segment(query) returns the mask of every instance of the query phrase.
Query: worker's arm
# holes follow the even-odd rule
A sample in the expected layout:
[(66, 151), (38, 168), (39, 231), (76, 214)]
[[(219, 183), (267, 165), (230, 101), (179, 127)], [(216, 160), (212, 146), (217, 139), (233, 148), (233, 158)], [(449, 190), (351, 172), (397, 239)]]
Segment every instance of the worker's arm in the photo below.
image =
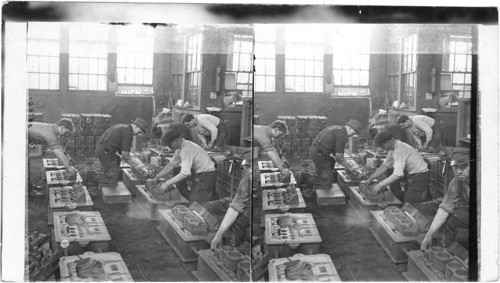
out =
[(421, 250), (423, 250), (428, 249), (431, 244), (433, 235), (436, 233), (446, 220), (449, 214), (449, 213), (444, 210), (440, 208), (439, 208), (428, 231), (425, 236), (421, 244)]
[(172, 178), (166, 181), (162, 184), (161, 189), (165, 190), (169, 187), (178, 183), (183, 180), (187, 178), (188, 176), (181, 172)]
[(211, 243), (211, 249), (213, 250), (219, 248), (221, 244), (223, 236), (235, 221), (237, 218), (239, 214), (236, 210), (231, 207), (229, 207), (219, 228), (214, 238)]
[[(211, 134), (211, 139), (209, 144), (208, 145), (207, 143), (208, 147), (213, 147), (214, 142), (217, 138), (218, 134), (218, 130), (216, 126), (211, 122), (207, 119), (201, 116), (198, 116), (197, 123), (198, 121), (198, 125), (203, 127), (204, 128), (209, 130)], [(205, 140), (205, 145), (206, 143), (206, 138)]]
[(354, 174), (354, 169), (351, 165), (350, 167), (349, 163), (344, 159), (343, 154), (344, 153), (336, 153), (335, 156), (336, 161), (341, 164), (344, 168), (350, 172), (353, 172)]
[(285, 167), (275, 148), (273, 148), (273, 149), (266, 152), (268, 156), (272, 161), (275, 165), (280, 171), (284, 177), (288, 177), (288, 176), (290, 173), (291, 172), (287, 169)]
[(207, 142), (206, 138), (202, 133), (201, 135), (198, 131), (197, 134), (198, 136), (202, 142), (202, 147), (206, 147), (207, 146)]
[(53, 151), (55, 155), (56, 155), (59, 161), (63, 164), (70, 175), (76, 174), (77, 170), (72, 166), (71, 166), (67, 157), (60, 146), (53, 148)]
[(152, 182), (153, 184), (157, 182), (158, 180), (159, 179), (167, 175), (173, 171), (177, 166), (176, 166), (171, 162), (165, 166), (152, 180)]
[(392, 175), (380, 182), (373, 187), (373, 190), (377, 192), (401, 178), (399, 176), (392, 174)]
[(417, 145), (417, 149), (421, 149), (422, 148), (422, 144), (421, 137), (417, 135), (414, 131), (411, 131), (411, 134), (416, 142), (418, 146)]
[(370, 184), (374, 179), (376, 179), (381, 176), (387, 172), (388, 168), (386, 165), (382, 164), (366, 181), (366, 184)]

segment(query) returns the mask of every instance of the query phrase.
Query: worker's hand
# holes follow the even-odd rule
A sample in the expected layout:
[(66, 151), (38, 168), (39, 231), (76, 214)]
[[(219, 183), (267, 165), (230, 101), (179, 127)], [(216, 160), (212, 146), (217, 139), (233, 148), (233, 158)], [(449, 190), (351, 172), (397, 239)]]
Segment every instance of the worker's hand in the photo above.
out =
[(162, 191), (166, 191), (171, 185), (169, 181), (167, 181), (163, 183), (160, 187), (160, 188)]
[(78, 171), (75, 167), (71, 166), (68, 169), (67, 167), (67, 171), (70, 176), (73, 176), (77, 174), (78, 172)]
[(373, 187), (373, 191), (378, 192), (382, 190), (384, 188), (378, 184), (377, 184)]
[(290, 176), (291, 172), (291, 171), (285, 168), (282, 170), (281, 171), (281, 172), (283, 179), (288, 178)]
[(372, 180), (369, 178), (366, 180), (364, 180), (360, 181), (360, 186), (365, 187), (371, 184)]
[(210, 247), (213, 250), (219, 249), (221, 245), (222, 241), (222, 237), (217, 235), (216, 233), (216, 235), (212, 241)]
[(424, 251), (425, 250), (429, 249), (432, 241), (432, 238), (427, 235), (426, 235), (423, 240), (421, 244), (420, 249)]

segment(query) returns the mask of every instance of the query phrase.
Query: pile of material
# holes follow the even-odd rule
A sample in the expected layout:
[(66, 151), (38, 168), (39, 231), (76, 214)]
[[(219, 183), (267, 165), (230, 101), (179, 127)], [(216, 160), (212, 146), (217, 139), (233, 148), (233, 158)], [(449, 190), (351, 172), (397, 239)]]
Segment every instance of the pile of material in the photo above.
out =
[(461, 256), (457, 254), (454, 257), (454, 252), (456, 252), (456, 247), (459, 247), (459, 250), (466, 250), (457, 243), (453, 243), (448, 249), (436, 246), (432, 247), (427, 253), (427, 257), (423, 258), (425, 265), (437, 274), (439, 278), (443, 277), (447, 281), (468, 281), (468, 269), (464, 262), (460, 260)]
[(180, 200), (181, 199), (181, 195), (179, 191), (177, 190), (175, 186), (171, 186), (165, 191), (159, 188), (161, 187), (161, 183), (155, 184), (148, 184), (150, 183), (146, 184), (146, 190), (145, 190), (152, 199), (161, 202), (165, 202), (169, 201)]
[(173, 218), (183, 224), (184, 229), (194, 235), (199, 236), (204, 236), (208, 235), (210, 229), (208, 224), (203, 219), (188, 208), (183, 205), (176, 205), (172, 210)]
[(376, 203), (389, 202), (394, 200), (394, 195), (388, 190), (386, 190), (382, 192), (375, 192), (373, 189), (374, 185), (369, 185), (367, 186), (360, 186), (360, 191), (363, 198), (369, 202)]
[(90, 258), (83, 258), (78, 260), (73, 263), (75, 266), (77, 277), (83, 279), (89, 279), (93, 281), (107, 281), (106, 275), (104, 271), (103, 266), (101, 262)]
[(421, 227), (411, 219), (405, 212), (398, 208), (393, 206), (388, 206), (384, 211), (384, 215), (388, 221), (389, 221), (395, 226), (396, 230), (400, 232), (404, 236), (418, 236), (421, 232)]

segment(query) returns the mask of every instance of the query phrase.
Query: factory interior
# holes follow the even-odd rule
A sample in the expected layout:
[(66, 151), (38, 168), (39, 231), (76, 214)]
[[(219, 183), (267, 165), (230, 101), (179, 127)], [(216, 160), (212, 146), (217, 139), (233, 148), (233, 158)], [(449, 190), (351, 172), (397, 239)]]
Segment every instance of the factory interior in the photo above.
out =
[(478, 90), (478, 42), (487, 39), (477, 24), (242, 24), (227, 25), (66, 23), (62, 22), (28, 22), (27, 27), (27, 78), (29, 102), (25, 252), (25, 281), (405, 281), (477, 281), (477, 251), (476, 118)]

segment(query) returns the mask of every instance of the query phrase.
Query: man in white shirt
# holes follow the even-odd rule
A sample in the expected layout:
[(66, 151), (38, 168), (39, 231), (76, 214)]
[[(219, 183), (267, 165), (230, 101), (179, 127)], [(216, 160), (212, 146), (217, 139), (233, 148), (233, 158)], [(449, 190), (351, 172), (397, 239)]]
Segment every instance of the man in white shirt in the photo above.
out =
[(226, 143), (227, 133), (227, 125), (219, 118), (213, 115), (207, 114), (202, 114), (194, 116), (191, 114), (185, 114), (182, 119), (182, 123), (189, 127), (194, 127), (194, 128), (202, 143), (203, 148), (211, 148), (216, 147), (220, 148), (224, 147)]
[(407, 174), (407, 187), (403, 196), (403, 203), (409, 203), (414, 206), (420, 203), (425, 195), (424, 192), (428, 190), (430, 177), (427, 164), (418, 151), (409, 145), (394, 139), (391, 133), (387, 132), (383, 132), (376, 135), (374, 141), (374, 145), (388, 151), (388, 157), (384, 162), (366, 181), (366, 185), (370, 184), (373, 180), (383, 175), (389, 168), (393, 167), (394, 171), (392, 175), (375, 185), (373, 191), (379, 191)]
[(441, 146), (441, 142), (442, 128), (440, 122), (430, 117), (423, 115), (416, 115), (409, 117), (405, 115), (401, 115), (398, 119), (397, 123), (404, 129), (410, 128), (412, 134), (414, 138), (418, 145), (418, 149), (424, 149), (431, 148), (438, 151)]
[(184, 180), (194, 174), (194, 180), (189, 199), (190, 203), (195, 201), (201, 205), (212, 199), (212, 194), (215, 190), (216, 178), (215, 164), (206, 151), (196, 144), (180, 137), (180, 133), (174, 130), (169, 130), (161, 137), (161, 143), (175, 151), (171, 161), (152, 181), (153, 185), (161, 178), (172, 172), (174, 168), (181, 167), (180, 173), (164, 182), (161, 186), (162, 191), (167, 189), (167, 188)]

